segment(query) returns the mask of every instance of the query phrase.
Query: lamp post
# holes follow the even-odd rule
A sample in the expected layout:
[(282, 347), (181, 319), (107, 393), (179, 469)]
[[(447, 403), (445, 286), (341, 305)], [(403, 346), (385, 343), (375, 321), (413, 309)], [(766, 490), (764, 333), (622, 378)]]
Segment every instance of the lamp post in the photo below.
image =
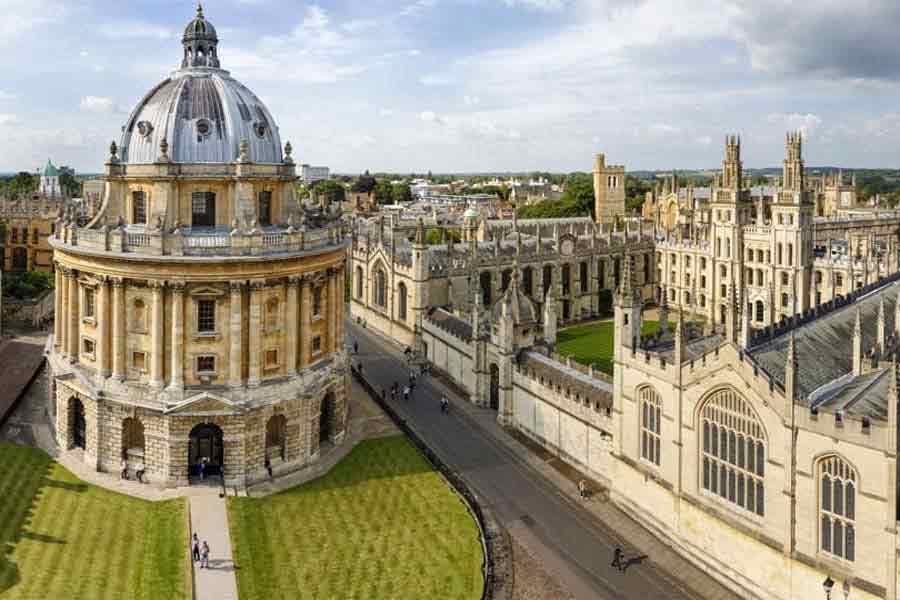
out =
[(831, 600), (831, 593), (835, 583), (828, 575), (822, 584), (825, 594), (826, 600)]

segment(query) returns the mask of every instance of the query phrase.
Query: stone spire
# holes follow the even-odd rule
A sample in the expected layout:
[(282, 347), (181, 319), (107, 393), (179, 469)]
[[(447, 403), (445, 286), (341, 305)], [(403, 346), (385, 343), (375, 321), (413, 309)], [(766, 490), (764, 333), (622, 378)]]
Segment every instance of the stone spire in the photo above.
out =
[(862, 374), (862, 360), (863, 356), (862, 347), (861, 314), (860, 308), (857, 305), (856, 316), (852, 345), (853, 351), (853, 375), (858, 376)]
[(424, 246), (426, 243), (426, 239), (423, 219), (420, 217), (417, 222), (415, 233), (414, 243), (419, 246)]
[(482, 295), (480, 287), (476, 285), (474, 293), (474, 299), (471, 317), (472, 335), (473, 340), (477, 339), (482, 335), (481, 326), (481, 317), (483, 308), (482, 303)]

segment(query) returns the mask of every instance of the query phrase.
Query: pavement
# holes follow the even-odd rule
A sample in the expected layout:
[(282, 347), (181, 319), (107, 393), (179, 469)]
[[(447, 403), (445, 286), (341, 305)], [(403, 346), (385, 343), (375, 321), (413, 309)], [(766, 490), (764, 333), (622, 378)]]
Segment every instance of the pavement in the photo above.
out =
[[(463, 476), (484, 505), (490, 508), (515, 541), (526, 549), (574, 598), (611, 600), (630, 599), (710, 599), (737, 600), (739, 596), (729, 591), (696, 566), (679, 555), (616, 507), (598, 497), (586, 502), (579, 499), (575, 484), (545, 459), (523, 446), (496, 423), (496, 411), (477, 407), (433, 376), (419, 376), (411, 401), (389, 400), (392, 406), (426, 441), (445, 463)], [(372, 331), (352, 324), (347, 333), (359, 343), (360, 353), (351, 357), (354, 365), (363, 364), (363, 375), (377, 388), (389, 389), (394, 380), (404, 384), (408, 379), (409, 370), (399, 348)], [(624, 573), (611, 566), (615, 547), (622, 547), (626, 558), (641, 558)], [(449, 414), (443, 415), (438, 408), (440, 395), (447, 395), (452, 405)]]
[(209, 568), (201, 568), (200, 562), (195, 562), (193, 571), (194, 589), (194, 600), (237, 600), (238, 596), (234, 562), (231, 548), (229, 524), (225, 498), (219, 495), (220, 488), (216, 486), (204, 487), (193, 485), (188, 493), (192, 531), (197, 533), (201, 544), (206, 541), (210, 547)]
[(19, 399), (26, 391), (32, 380), (41, 367), (44, 361), (43, 351), (46, 338), (39, 335), (27, 335), (12, 339), (0, 338), (0, 423), (3, 423), (12, 412)]

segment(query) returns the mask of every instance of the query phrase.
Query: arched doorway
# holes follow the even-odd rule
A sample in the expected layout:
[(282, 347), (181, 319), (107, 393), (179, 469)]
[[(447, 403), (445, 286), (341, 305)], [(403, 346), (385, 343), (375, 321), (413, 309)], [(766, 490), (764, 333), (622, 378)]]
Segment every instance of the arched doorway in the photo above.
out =
[(223, 435), (221, 428), (213, 424), (206, 423), (195, 426), (190, 433), (188, 467), (190, 475), (199, 475), (199, 466), (201, 462), (205, 462), (204, 475), (221, 475), (224, 467), (224, 458)]
[(320, 406), (319, 427), (319, 440), (320, 444), (328, 442), (331, 439), (334, 419), (334, 397), (332, 393), (328, 393), (323, 399)]
[(491, 364), (490, 369), (490, 392), (489, 405), (491, 409), (498, 410), (499, 408), (499, 367), (495, 364)]
[(130, 418), (123, 419), (122, 426), (122, 453), (123, 459), (143, 459), (145, 451), (145, 438), (144, 427), (141, 421), (135, 418)]
[(266, 457), (270, 459), (276, 456), (286, 461), (286, 439), (287, 423), (285, 415), (274, 415), (268, 421), (266, 427)]
[(86, 424), (84, 407), (80, 399), (73, 397), (70, 400), (70, 408), (71, 438), (73, 448), (86, 449)]

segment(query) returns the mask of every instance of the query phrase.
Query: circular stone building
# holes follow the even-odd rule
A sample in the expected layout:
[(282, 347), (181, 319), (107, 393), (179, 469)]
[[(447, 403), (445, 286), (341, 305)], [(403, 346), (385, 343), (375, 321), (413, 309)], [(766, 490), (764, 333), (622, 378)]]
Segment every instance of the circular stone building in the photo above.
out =
[(185, 30), (182, 67), (146, 94), (125, 123), (120, 145), (113, 143), (105, 171), (105, 189), (99, 213), (83, 227), (72, 218), (60, 218), (52, 243), (56, 268), (56, 316), (50, 363), (57, 440), (62, 450), (82, 449), (85, 461), (100, 470), (119, 473), (124, 462), (132, 475), (141, 469), (150, 481), (166, 485), (183, 485), (203, 467), (206, 473), (222, 473), (227, 484), (243, 485), (267, 475), (267, 462), (277, 474), (316, 461), (322, 444), (340, 443), (345, 430), (348, 371), (343, 336), (345, 249), (338, 206), (304, 206), (295, 195), (295, 170), (289, 142), (283, 149), (272, 114), (252, 92), (220, 68), (216, 31), (199, 10)]

